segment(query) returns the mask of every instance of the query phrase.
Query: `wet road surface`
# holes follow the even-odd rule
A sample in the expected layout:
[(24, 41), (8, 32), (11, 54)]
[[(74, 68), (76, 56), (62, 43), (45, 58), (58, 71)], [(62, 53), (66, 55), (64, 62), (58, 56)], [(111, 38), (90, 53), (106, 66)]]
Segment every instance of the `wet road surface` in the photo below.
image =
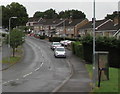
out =
[(55, 58), (54, 55), (53, 51), (50, 48), (50, 43), (43, 40), (33, 38), (29, 37), (26, 38), (26, 42), (24, 45), (24, 56), (25, 56), (21, 62), (2, 72), (2, 88), (3, 92), (50, 92), (56, 88), (64, 79), (70, 75), (70, 71), (67, 61), (68, 63), (69, 57), (70, 59), (71, 52), (67, 51), (67, 58)]

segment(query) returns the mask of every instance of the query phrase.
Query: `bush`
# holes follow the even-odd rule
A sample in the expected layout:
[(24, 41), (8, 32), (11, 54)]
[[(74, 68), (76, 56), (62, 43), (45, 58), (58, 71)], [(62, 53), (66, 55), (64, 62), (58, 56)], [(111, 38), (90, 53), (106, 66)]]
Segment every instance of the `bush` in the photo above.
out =
[(83, 47), (81, 43), (79, 42), (73, 42), (72, 45), (72, 50), (73, 54), (74, 54), (82, 58), (83, 58)]
[(60, 37), (49, 37), (49, 41), (52, 42), (59, 42), (63, 39)]
[(40, 39), (45, 39), (45, 36), (43, 35), (44, 36), (40, 35)]
[(72, 41), (76, 41), (78, 40), (74, 38), (70, 38), (58, 37), (49, 37), (49, 41), (52, 42), (60, 42), (62, 40), (68, 40)]
[(73, 42), (71, 43), (72, 49), (72, 53), (75, 54), (75, 42)]
[[(109, 53), (108, 61), (110, 66), (110, 67), (114, 67), (119, 68), (120, 66), (119, 67), (120, 57), (120, 38), (118, 41), (116, 38), (112, 37), (97, 37), (96, 40), (96, 48), (95, 46), (96, 51), (108, 51)], [(87, 62), (92, 63), (93, 48), (92, 50), (93, 46), (92, 43), (93, 41), (91, 36), (85, 36), (87, 37), (83, 37), (81, 41), (83, 45), (83, 48), (84, 58)]]

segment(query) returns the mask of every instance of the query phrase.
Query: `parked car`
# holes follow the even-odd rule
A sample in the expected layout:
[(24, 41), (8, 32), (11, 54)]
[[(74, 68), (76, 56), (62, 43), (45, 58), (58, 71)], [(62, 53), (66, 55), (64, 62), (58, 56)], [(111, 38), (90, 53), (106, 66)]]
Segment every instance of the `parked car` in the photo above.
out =
[(53, 42), (51, 46), (52, 51), (53, 50), (57, 47), (60, 47), (61, 46), (60, 42)]
[(61, 43), (61, 44), (65, 46), (67, 46), (69, 43), (70, 45), (72, 41), (68, 40), (63, 40), (59, 42)]
[(62, 47), (56, 47), (54, 51), (54, 56), (57, 57), (65, 57), (66, 59), (66, 53), (65, 48), (61, 46)]
[(35, 39), (36, 38), (40, 38), (40, 35), (38, 34), (34, 34)]

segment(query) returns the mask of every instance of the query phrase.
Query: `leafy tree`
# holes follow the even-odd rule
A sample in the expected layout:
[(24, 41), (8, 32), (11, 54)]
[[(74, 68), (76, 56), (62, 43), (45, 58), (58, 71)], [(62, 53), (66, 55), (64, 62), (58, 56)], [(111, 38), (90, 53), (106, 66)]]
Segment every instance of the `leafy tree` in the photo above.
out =
[(15, 2), (11, 3), (12, 4), (5, 6), (7, 7), (3, 6), (2, 7), (2, 18), (3, 26), (7, 28), (8, 28), (9, 22), (9, 18), (12, 17), (18, 17), (18, 18), (14, 20), (13, 18), (11, 21), (11, 26), (12, 28), (16, 26), (18, 26), (25, 25), (28, 20), (28, 15), (26, 9), (23, 5), (22, 5), (18, 3)]
[(21, 45), (22, 45), (24, 41), (23, 42), (23, 37), (24, 35), (22, 31), (17, 29), (13, 29), (10, 33), (10, 46), (12, 47), (13, 51), (13, 58), (15, 55), (15, 48), (16, 48)]
[(36, 14), (33, 15), (34, 18), (38, 18), (42, 17), (43, 18), (50, 19), (57, 18), (58, 15), (55, 10), (51, 9), (49, 9), (43, 12), (38, 11), (34, 13)]
[(33, 15), (34, 18), (40, 18), (40, 17), (49, 19), (58, 18), (70, 18), (71, 17), (73, 19), (81, 19), (86, 18), (86, 16), (82, 11), (74, 10), (75, 9), (71, 10), (69, 10), (61, 11), (58, 15), (55, 10), (51, 9), (49, 9), (43, 12), (38, 11), (34, 13), (36, 14)]
[(50, 19), (57, 18), (58, 15), (55, 10), (51, 9), (50, 9), (48, 10), (47, 10), (44, 12), (45, 18)]
[(120, 11), (118, 12), (119, 11), (114, 11), (113, 14), (106, 14), (108, 15), (104, 18), (107, 19), (111, 19), (112, 20), (116, 17), (120, 17)]
[(81, 11), (76, 10), (72, 9), (74, 10), (69, 10), (61, 11), (59, 14), (59, 18), (70, 18), (71, 17), (73, 19), (82, 19), (86, 17), (86, 15)]
[(35, 18), (40, 18), (40, 17), (44, 18), (44, 12), (36, 11), (38, 12), (34, 12), (36, 13), (32, 16)]

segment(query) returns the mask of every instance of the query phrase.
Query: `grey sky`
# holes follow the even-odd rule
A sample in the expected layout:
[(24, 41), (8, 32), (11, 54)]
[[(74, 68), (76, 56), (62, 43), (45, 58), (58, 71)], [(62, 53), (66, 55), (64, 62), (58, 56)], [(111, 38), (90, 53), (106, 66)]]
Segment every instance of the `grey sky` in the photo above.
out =
[[(77, 9), (84, 12), (89, 20), (91, 20), (93, 16), (93, 0), (84, 0), (84, 2), (82, 2), (83, 0), (58, 0), (59, 1), (55, 0), (57, 1), (53, 0), (43, 0), (45, 1), (39, 0), (29, 0), (29, 2), (24, 0), (1, 0), (0, 5), (2, 5), (6, 6), (7, 4), (11, 4), (11, 2), (17, 2), (25, 6), (27, 10), (27, 12), (29, 15), (29, 17), (32, 17), (35, 12), (38, 11), (44, 11), (48, 9), (52, 8), (56, 10), (56, 12), (59, 12), (63, 10), (73, 9)], [(107, 14), (111, 14), (114, 12), (112, 11), (117, 11), (118, 9), (118, 1), (120, 0), (96, 0), (96, 19), (104, 19), (104, 18)]]

